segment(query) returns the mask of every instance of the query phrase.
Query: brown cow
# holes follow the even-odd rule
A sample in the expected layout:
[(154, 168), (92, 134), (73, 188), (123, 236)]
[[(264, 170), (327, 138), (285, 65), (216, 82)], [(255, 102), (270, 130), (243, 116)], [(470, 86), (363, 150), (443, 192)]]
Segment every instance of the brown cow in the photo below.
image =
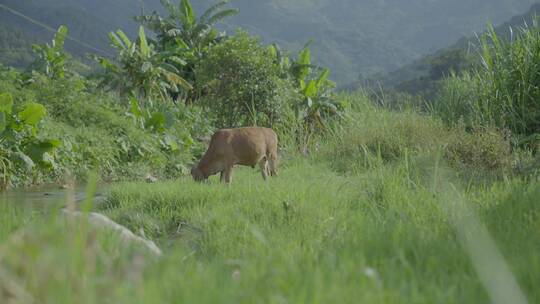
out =
[(222, 129), (215, 132), (211, 139), (208, 149), (198, 164), (198, 165), (192, 168), (191, 173), (194, 180), (201, 181), (208, 179), (209, 176), (220, 173), (222, 182), (230, 183), (232, 179), (232, 172), (235, 165), (239, 165), (250, 166), (254, 168), (258, 163), (265, 181), (268, 175), (276, 176), (277, 163), (278, 159), (277, 151), (278, 147), (278, 141), (276, 133), (271, 128), (249, 127), (244, 128), (228, 129)]

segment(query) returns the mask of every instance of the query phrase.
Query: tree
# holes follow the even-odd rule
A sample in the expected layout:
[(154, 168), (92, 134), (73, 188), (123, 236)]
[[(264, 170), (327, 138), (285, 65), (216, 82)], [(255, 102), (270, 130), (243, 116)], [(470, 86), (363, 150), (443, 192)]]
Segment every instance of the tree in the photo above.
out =
[(224, 41), (210, 50), (207, 57), (197, 67), (195, 72), (198, 89), (205, 92), (200, 101), (203, 106), (208, 109), (218, 127), (233, 127), (249, 125), (257, 125), (272, 126), (281, 120), (297, 97), (293, 85), (290, 80), (281, 78), (281, 68), (275, 64), (267, 48), (261, 46), (257, 38), (250, 37), (246, 32), (238, 32), (235, 36), (228, 38)]
[[(40, 104), (32, 102), (27, 104), (17, 112), (13, 98), (9, 93), (0, 93), (0, 190), (5, 189), (9, 184), (12, 178), (17, 175), (17, 170), (25, 170), (30, 171), (38, 167), (49, 169), (54, 169), (56, 165), (54, 158), (56, 148), (60, 146), (61, 142), (55, 139), (46, 140), (38, 139), (37, 135), (39, 130), (38, 126), (47, 114), (45, 107)], [(22, 164), (22, 166), (15, 166), (16, 162)]]
[[(218, 32), (214, 25), (226, 17), (235, 16), (239, 11), (235, 9), (223, 9), (229, 1), (221, 1), (210, 7), (198, 18), (189, 0), (181, 0), (178, 5), (173, 5), (170, 0), (161, 0), (163, 7), (167, 10), (168, 16), (164, 18), (154, 11), (151, 15), (142, 14), (134, 19), (156, 34), (156, 43), (160, 51), (175, 49), (176, 55), (185, 58), (187, 64), (176, 67), (182, 72), (182, 76), (189, 81), (195, 81), (194, 69), (198, 62), (203, 59), (211, 46), (216, 44), (224, 38), (224, 34)], [(189, 97), (190, 101), (192, 102), (199, 97), (196, 91), (192, 91)]]
[(66, 69), (66, 63), (69, 57), (64, 50), (64, 43), (68, 33), (68, 28), (64, 25), (60, 26), (51, 43), (51, 45), (47, 44), (34, 44), (32, 47), (34, 52), (37, 56), (37, 58), (31, 66), (31, 69), (44, 73), (47, 77), (57, 79), (62, 79), (65, 77)]
[(154, 11), (151, 15), (142, 15), (135, 18), (140, 23), (154, 32), (157, 36), (157, 40), (163, 49), (172, 44), (176, 45), (179, 44), (183, 45), (188, 49), (193, 50), (196, 56), (200, 57), (207, 46), (216, 42), (220, 36), (218, 32), (214, 27), (216, 23), (227, 17), (236, 15), (239, 11), (235, 9), (222, 9), (229, 1), (221, 1), (210, 7), (198, 18), (189, 0), (182, 0), (178, 6), (173, 5), (170, 0), (161, 0), (162, 4), (167, 11), (169, 15), (164, 18)]
[(148, 42), (143, 26), (139, 27), (139, 35), (137, 41), (133, 42), (120, 30), (109, 34), (111, 45), (117, 49), (118, 55), (115, 63), (103, 57), (96, 57), (96, 59), (106, 71), (100, 85), (118, 90), (122, 94), (134, 94), (141, 95), (148, 98), (158, 98), (162, 100), (168, 100), (168, 92), (175, 92), (188, 91), (192, 89), (192, 85), (180, 76), (180, 72), (177, 66), (185, 65), (185, 60), (176, 55), (175, 50), (167, 50), (160, 52), (156, 51), (154, 45)]
[(335, 97), (333, 91), (335, 84), (329, 80), (330, 70), (321, 68), (313, 64), (311, 59), (310, 40), (299, 53), (296, 59), (291, 60), (276, 44), (269, 46), (269, 53), (275, 64), (280, 67), (282, 73), (282, 77), (292, 80), (300, 97), (293, 104), (296, 113), (297, 125), (297, 139), (303, 150), (306, 154), (312, 136), (317, 129), (323, 129), (327, 118), (338, 115), (344, 106)]

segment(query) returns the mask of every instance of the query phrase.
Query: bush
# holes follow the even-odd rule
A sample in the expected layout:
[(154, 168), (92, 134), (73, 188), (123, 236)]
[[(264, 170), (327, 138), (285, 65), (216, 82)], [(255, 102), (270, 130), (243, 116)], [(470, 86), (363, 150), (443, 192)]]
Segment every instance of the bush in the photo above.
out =
[[(149, 173), (158, 177), (168, 178), (186, 174), (188, 164), (192, 162), (194, 154), (200, 154), (203, 146), (193, 139), (209, 131), (204, 117), (196, 107), (190, 108), (161, 103), (156, 104), (146, 103), (144, 110), (162, 118), (160, 128), (147, 127), (138, 123), (137, 119), (130, 116), (128, 103), (111, 94), (101, 92), (95, 89), (96, 84), (87, 80), (75, 77), (53, 80), (38, 74), (24, 75), (12, 70), (0, 70), (0, 89), (14, 97), (14, 113), (18, 113), (28, 105), (39, 103), (45, 107), (48, 114), (40, 125), (35, 141), (42, 143), (49, 139), (59, 139), (61, 143), (54, 151), (55, 158), (50, 169), (25, 171), (23, 164), (18, 164), (12, 171), (14, 176), (9, 180), (15, 186), (25, 185), (60, 179), (69, 173), (77, 178), (86, 178), (88, 171), (97, 171), (104, 180), (111, 181), (142, 178)], [(25, 148), (22, 143), (10, 147), (14, 150)]]
[(234, 127), (250, 125), (272, 126), (280, 122), (290, 109), (296, 94), (291, 81), (280, 78), (281, 72), (280, 67), (274, 63), (269, 51), (261, 45), (258, 39), (251, 37), (246, 32), (239, 32), (234, 36), (229, 38), (210, 50), (207, 57), (196, 68), (197, 89), (203, 93), (200, 102), (208, 111), (215, 123), (215, 127)]
[(354, 95), (340, 97), (348, 99), (353, 106), (346, 114), (344, 121), (340, 124), (328, 135), (319, 140), (320, 150), (319, 156), (330, 161), (332, 166), (339, 171), (346, 172), (364, 171), (382, 164), (406, 159), (410, 156), (432, 154), (438, 153), (442, 150), (445, 160), (451, 165), (460, 169), (469, 169), (473, 171), (494, 173), (509, 172), (513, 164), (510, 142), (497, 129), (481, 128), (467, 132), (464, 126), (460, 125), (449, 128), (444, 125), (442, 121), (434, 117), (420, 115), (412, 111), (394, 112), (374, 106), (364, 94), (359, 93)]
[(455, 129), (448, 131), (447, 139), (448, 143), (445, 150), (445, 156), (452, 164), (463, 167), (476, 168), (480, 168), (487, 171), (504, 171), (512, 168), (513, 162), (511, 152), (511, 144), (498, 130), (491, 128), (480, 128), (476, 129), (471, 132), (467, 132), (462, 128), (460, 129)]

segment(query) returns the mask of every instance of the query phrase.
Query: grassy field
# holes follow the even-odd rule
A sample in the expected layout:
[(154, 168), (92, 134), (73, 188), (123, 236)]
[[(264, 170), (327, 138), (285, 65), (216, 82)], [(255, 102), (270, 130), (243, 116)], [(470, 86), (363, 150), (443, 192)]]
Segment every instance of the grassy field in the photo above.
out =
[[(88, 77), (77, 74), (62, 47), (68, 28), (60, 27), (51, 45), (34, 46), (39, 58), (26, 72), (0, 66), (0, 190), (54, 183), (69, 189), (63, 199), (56, 188), (36, 202), (33, 190), (0, 194), (0, 303), (454, 303), (540, 303), (540, 124), (540, 28), (535, 24), (515, 31), (515, 39), (505, 42), (492, 30), (481, 36), (481, 60), (465, 72), (451, 75), (437, 84), (437, 93), (429, 100), (381, 89), (371, 101), (368, 92), (336, 93), (329, 69), (316, 68), (308, 46), (293, 55), (240, 31), (231, 36), (216, 37), (215, 22), (236, 12), (223, 10), (222, 1), (197, 18), (188, 1), (182, 1), (179, 9), (166, 5), (171, 17), (163, 19), (156, 15), (144, 17), (137, 37), (129, 38), (120, 31), (108, 35), (118, 54), (112, 58), (97, 58), (103, 69)], [(246, 167), (235, 170), (232, 186), (220, 184), (215, 176), (207, 183), (194, 183), (189, 176), (190, 166), (204, 154), (207, 139), (217, 128), (249, 125), (272, 126), (279, 136), (281, 163), (278, 176), (265, 183), (257, 171)], [(160, 249), (148, 250), (147, 243), (157, 244)], [(76, 200), (85, 194), (90, 198), (82, 202)], [(86, 193), (77, 190), (87, 184)], [(32, 200), (23, 199), (33, 191)]]
[(283, 152), (280, 176), (265, 183), (257, 170), (242, 168), (236, 169), (232, 186), (221, 185), (215, 177), (207, 184), (195, 184), (188, 177), (154, 184), (122, 183), (111, 186), (105, 202), (93, 208), (137, 233), (155, 241), (165, 253), (159, 258), (153, 257), (142, 248), (123, 244), (114, 233), (58, 217), (57, 207), (38, 210), (0, 203), (0, 302), (95, 303), (326, 303), (467, 303), (518, 303), (525, 298), (532, 303), (540, 302), (540, 258), (537, 253), (540, 248), (540, 181), (535, 174), (517, 175), (514, 168), (523, 162), (505, 148), (504, 139), (488, 130), (468, 135), (456, 128), (447, 129), (436, 119), (408, 112), (394, 113), (357, 102), (359, 106), (330, 136), (314, 141), (311, 156), (305, 157)]

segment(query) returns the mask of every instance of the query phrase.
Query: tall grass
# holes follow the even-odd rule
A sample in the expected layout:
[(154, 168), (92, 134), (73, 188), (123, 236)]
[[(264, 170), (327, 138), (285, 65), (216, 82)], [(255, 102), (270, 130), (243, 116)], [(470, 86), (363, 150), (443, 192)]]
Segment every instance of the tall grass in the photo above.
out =
[(318, 144), (320, 152), (319, 157), (323, 160), (330, 160), (331, 167), (340, 172), (346, 172), (350, 174), (358, 174), (378, 167), (385, 164), (389, 164), (413, 157), (432, 154), (442, 148), (444, 159), (462, 174), (493, 177), (511, 174), (515, 165), (516, 158), (512, 155), (510, 141), (494, 128), (479, 128), (469, 133), (463, 125), (459, 125), (449, 128), (437, 117), (422, 115), (412, 110), (404, 110), (400, 112), (393, 112), (373, 105), (363, 92), (351, 95), (343, 95), (342, 98), (347, 98), (354, 107), (347, 114)]
[(438, 114), (447, 122), (453, 124), (457, 123), (460, 119), (470, 126), (481, 125), (492, 125), (502, 129), (507, 129), (526, 142), (538, 142), (540, 127), (540, 29), (536, 21), (531, 25), (526, 25), (516, 30), (511, 41), (502, 40), (491, 26), (487, 33), (481, 37), (481, 64), (474, 70), (461, 76), (453, 75), (444, 81), (438, 99), (434, 105), (434, 111)]
[[(332, 127), (330, 135), (314, 137), (308, 158), (291, 154), (281, 162), (279, 177), (264, 182), (257, 171), (250, 168), (236, 168), (232, 185), (223, 185), (213, 176), (208, 184), (196, 184), (189, 178), (156, 183), (122, 183), (111, 186), (105, 201), (95, 209), (143, 237), (156, 241), (164, 253), (159, 259), (150, 258), (141, 248), (123, 245), (117, 234), (86, 225), (85, 221), (71, 221), (59, 216), (57, 210), (30, 213), (11, 202), (0, 202), (0, 303), (19, 302), (57, 303), (312, 303), (485, 303), (497, 297), (496, 282), (511, 282), (512, 299), (540, 302), (540, 268), (538, 224), (540, 220), (540, 181), (535, 174), (527, 178), (515, 177), (506, 170), (513, 156), (509, 151), (509, 143), (499, 134), (489, 129), (470, 134), (460, 127), (448, 128), (438, 119), (408, 111), (397, 113), (373, 106), (364, 94), (345, 96), (353, 106), (340, 123)], [(459, 223), (470, 224), (470, 214), (478, 215), (473, 226), (482, 228), (472, 234)], [(482, 170), (481, 183), (470, 182), (462, 176)], [(500, 281), (488, 279), (493, 273), (504, 275)], [(456, 208), (456, 201), (467, 207), (462, 209)], [(445, 171), (443, 183), (440, 177), (439, 171)]]

